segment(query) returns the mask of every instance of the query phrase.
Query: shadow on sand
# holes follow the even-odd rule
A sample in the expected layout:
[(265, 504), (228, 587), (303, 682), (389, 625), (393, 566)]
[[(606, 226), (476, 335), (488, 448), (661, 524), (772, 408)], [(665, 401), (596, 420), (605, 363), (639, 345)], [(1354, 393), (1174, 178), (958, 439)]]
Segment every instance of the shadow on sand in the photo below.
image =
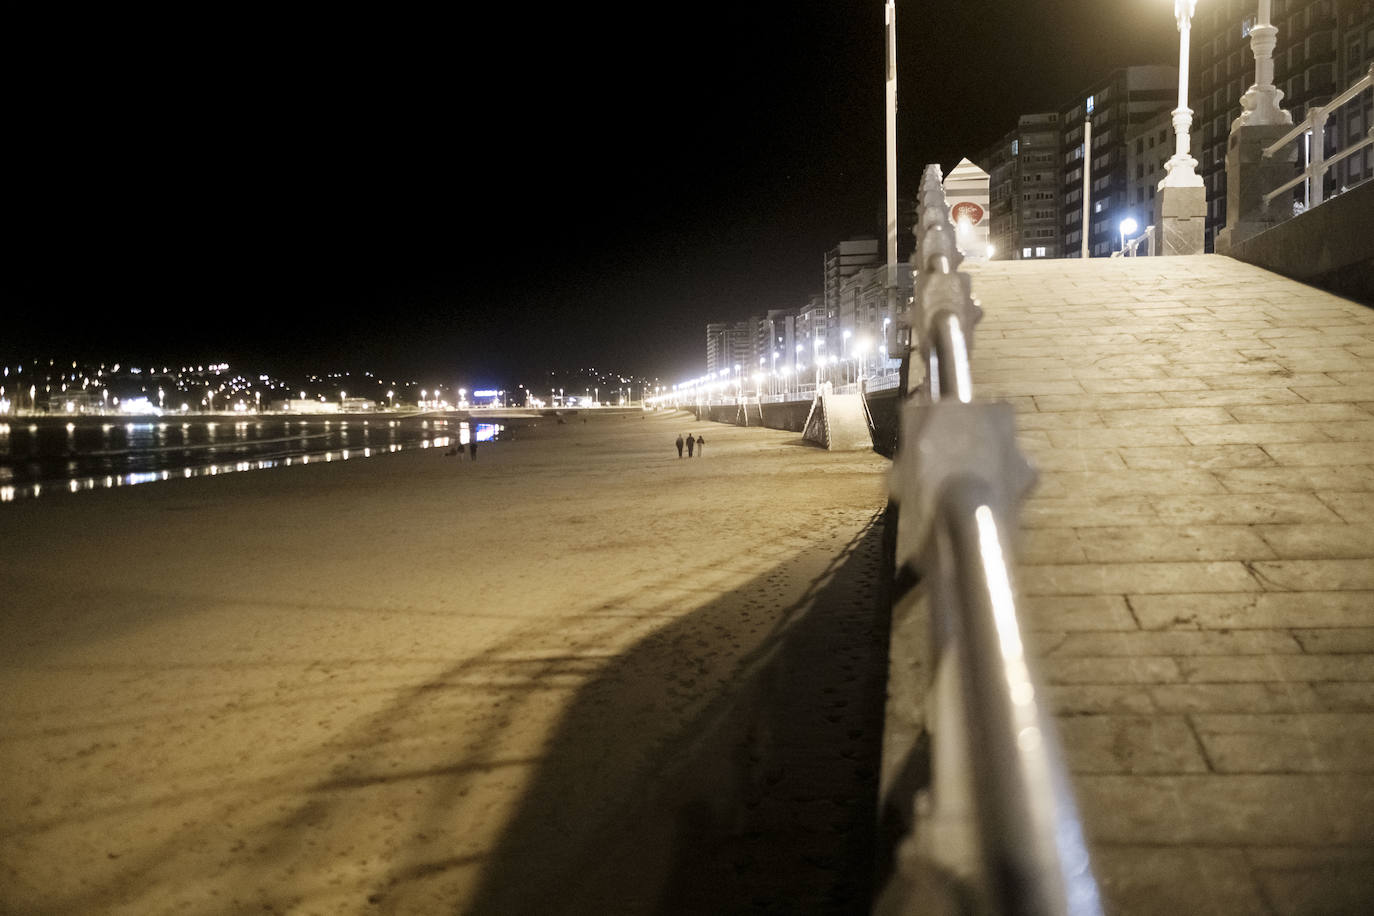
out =
[(523, 801), (489, 860), (469, 913), (858, 913), (869, 911), (886, 664), (888, 610), (882, 563), (883, 516), (880, 512), (778, 618), (779, 624), (725, 681), (704, 689), (711, 695), (700, 709), (675, 728), (634, 729), (647, 701), (640, 686), (647, 671), (678, 678), (698, 634), (730, 627), (754, 598), (776, 590), (775, 571), (703, 606), (638, 643), (578, 692), (563, 718)]

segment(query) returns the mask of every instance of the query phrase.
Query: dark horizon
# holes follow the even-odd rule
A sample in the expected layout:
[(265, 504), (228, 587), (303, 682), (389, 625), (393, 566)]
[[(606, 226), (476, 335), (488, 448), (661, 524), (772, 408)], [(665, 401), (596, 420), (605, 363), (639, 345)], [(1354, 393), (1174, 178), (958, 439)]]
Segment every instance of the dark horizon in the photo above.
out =
[[(881, 234), (883, 214), (883, 4), (815, 2), (762, 11), (732, 5), (622, 10), (536, 8), (520, 23), (481, 9), (459, 20), (316, 19), (307, 15), (211, 21), (207, 13), (169, 24), (152, 16), (18, 23), (8, 66), (17, 97), (11, 134), (20, 152), (10, 218), (19, 235), (5, 279), (6, 325), (0, 355), (168, 361), (211, 360), (318, 371), (348, 367), (390, 374), (465, 373), (509, 380), (554, 366), (605, 366), (620, 372), (672, 378), (701, 370), (705, 322), (798, 306), (820, 289), (823, 252), (845, 237)], [(1018, 114), (1054, 108), (1112, 70), (1136, 63), (1173, 63), (1177, 38), (1168, 3), (1134, 0), (1121, 9), (1088, 2), (970, 3), (941, 12), (937, 30), (911, 4), (899, 3), (899, 183), (910, 186), (928, 161), (950, 168), (1010, 131)], [(177, 42), (157, 38), (176, 24)]]

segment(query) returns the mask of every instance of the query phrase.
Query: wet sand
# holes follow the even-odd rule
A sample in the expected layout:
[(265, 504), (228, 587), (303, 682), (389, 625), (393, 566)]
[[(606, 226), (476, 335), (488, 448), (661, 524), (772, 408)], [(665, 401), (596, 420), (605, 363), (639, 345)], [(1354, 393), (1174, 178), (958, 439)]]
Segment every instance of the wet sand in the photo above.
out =
[[(480, 445), (475, 464), (432, 449), (328, 466), (295, 467), (34, 500), (0, 507), (0, 913), (279, 912), (850, 912), (864, 910), (887, 645), (878, 549), (888, 462), (873, 453), (833, 454), (801, 444), (795, 433), (721, 426), (663, 414), (516, 429), (514, 441)], [(706, 438), (704, 457), (677, 459), (671, 441), (687, 429)]]

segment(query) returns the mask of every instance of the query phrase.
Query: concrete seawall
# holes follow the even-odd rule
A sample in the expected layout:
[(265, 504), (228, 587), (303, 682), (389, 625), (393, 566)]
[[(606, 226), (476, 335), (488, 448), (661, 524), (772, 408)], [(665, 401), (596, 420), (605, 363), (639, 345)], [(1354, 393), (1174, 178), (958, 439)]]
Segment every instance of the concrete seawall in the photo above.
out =
[[(899, 400), (896, 388), (864, 395), (873, 423), (874, 450), (890, 458), (895, 448), (898, 425)], [(811, 407), (811, 401), (793, 401), (749, 406), (749, 423), (772, 429), (802, 432)], [(692, 407), (692, 412), (700, 419), (714, 422), (741, 425), (741, 409), (738, 404)], [(761, 414), (762, 424), (756, 423)]]

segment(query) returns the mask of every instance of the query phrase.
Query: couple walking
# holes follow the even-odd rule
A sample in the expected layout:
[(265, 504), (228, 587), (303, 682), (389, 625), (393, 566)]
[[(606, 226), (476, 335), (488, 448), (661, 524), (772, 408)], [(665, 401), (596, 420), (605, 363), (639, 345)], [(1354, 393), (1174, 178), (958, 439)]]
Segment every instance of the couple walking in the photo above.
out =
[(684, 444), (685, 444), (688, 457), (692, 457), (696, 451), (700, 451), (704, 454), (704, 439), (698, 436), (694, 439), (689, 433), (684, 440), (683, 436), (679, 435), (675, 443), (679, 458), (683, 455)]

